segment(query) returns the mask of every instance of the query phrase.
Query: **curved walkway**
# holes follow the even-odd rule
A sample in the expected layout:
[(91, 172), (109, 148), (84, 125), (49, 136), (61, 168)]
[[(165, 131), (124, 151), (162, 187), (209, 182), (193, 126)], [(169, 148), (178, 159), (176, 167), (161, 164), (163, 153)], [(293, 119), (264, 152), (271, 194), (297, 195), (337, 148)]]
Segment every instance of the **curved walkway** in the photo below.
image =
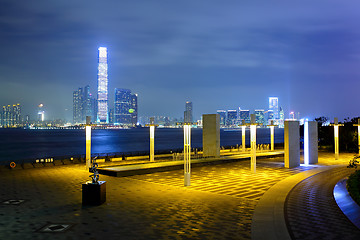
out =
[(251, 236), (253, 240), (264, 239), (283, 239), (281, 240), (291, 239), (286, 226), (286, 222), (284, 218), (284, 204), (289, 193), (294, 186), (305, 179), (325, 170), (332, 168), (333, 167), (321, 167), (319, 168), (315, 167), (314, 169), (299, 173), (293, 176), (287, 178), (281, 181), (268, 190), (262, 197), (256, 206), (252, 220), (251, 232)]
[(325, 171), (306, 179), (293, 188), (287, 198), (285, 205), (285, 216), (290, 235), (292, 239), (359, 239), (360, 231), (343, 213), (338, 206), (334, 198), (333, 193), (334, 187), (339, 180), (350, 174), (354, 170), (343, 167), (339, 167), (326, 171)]

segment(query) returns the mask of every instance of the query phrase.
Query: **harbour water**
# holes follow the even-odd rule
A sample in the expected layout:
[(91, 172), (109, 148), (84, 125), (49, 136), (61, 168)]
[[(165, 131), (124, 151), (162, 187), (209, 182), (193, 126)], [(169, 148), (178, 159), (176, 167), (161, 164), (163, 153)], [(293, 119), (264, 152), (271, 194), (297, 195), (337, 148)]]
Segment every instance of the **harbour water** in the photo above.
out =
[[(3, 164), (11, 161), (32, 162), (40, 158), (59, 158), (71, 156), (79, 156), (85, 154), (85, 130), (77, 129), (63, 129), (41, 130), (17, 129), (0, 129), (0, 162)], [(149, 151), (149, 128), (138, 128), (136, 129), (98, 129), (92, 130), (92, 153), (103, 155), (117, 153), (132, 153), (145, 152)], [(183, 128), (157, 128), (155, 132), (155, 151), (176, 150), (182, 151), (183, 146)], [(241, 133), (241, 129), (235, 129), (227, 130), (221, 129), (220, 138), (220, 146), (234, 146), (242, 144)], [(257, 130), (257, 144), (270, 144), (270, 129), (261, 128)], [(202, 148), (202, 129), (192, 129), (191, 140), (192, 148)], [(275, 143), (283, 143), (284, 135), (283, 129), (275, 129)], [(246, 132), (246, 144), (250, 145), (249, 133), (249, 129)]]

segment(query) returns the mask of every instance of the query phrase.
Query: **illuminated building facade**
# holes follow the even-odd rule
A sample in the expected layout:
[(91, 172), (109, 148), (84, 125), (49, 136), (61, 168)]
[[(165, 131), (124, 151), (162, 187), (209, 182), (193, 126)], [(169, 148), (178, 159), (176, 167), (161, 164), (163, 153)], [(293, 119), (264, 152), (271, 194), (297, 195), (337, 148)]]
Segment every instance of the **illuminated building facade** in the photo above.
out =
[(226, 125), (226, 111), (224, 110), (217, 110), (217, 114), (219, 114), (220, 118), (220, 126), (222, 126), (222, 127)]
[(116, 88), (115, 91), (115, 100), (114, 107), (115, 105), (114, 114), (114, 124), (129, 125), (135, 126), (137, 123), (138, 114), (137, 99), (138, 95), (136, 94), (132, 94), (130, 89), (120, 89)]
[(133, 126), (136, 125), (137, 125), (138, 121), (138, 106), (137, 102), (138, 94), (133, 94), (132, 93), (130, 102), (131, 106), (130, 111), (132, 111), (131, 114), (131, 122)]
[(269, 110), (272, 110), (273, 111), (274, 119), (279, 119), (279, 110), (278, 101), (278, 97), (269, 97)]
[(0, 120), (0, 125), (3, 127), (17, 127), (21, 125), (21, 108), (20, 104), (15, 104), (11, 105), (3, 106), (1, 113)]
[(187, 101), (185, 105), (184, 118), (184, 122), (187, 123), (192, 123), (193, 121), (193, 107), (192, 102), (188, 101)]
[(240, 109), (239, 114), (240, 121), (245, 120), (246, 123), (250, 123), (250, 111), (248, 110), (241, 110)]
[(229, 126), (237, 124), (237, 110), (228, 110), (227, 113), (227, 125)]
[(105, 124), (109, 123), (108, 108), (108, 74), (107, 53), (107, 48), (103, 47), (99, 47), (98, 52), (99, 50), (98, 72), (98, 82), (97, 109), (97, 122)]
[(38, 105), (38, 121), (40, 122), (44, 122), (45, 118), (45, 115), (44, 106), (42, 103)]
[(79, 89), (73, 92), (73, 123), (76, 124), (82, 123), (86, 123), (86, 116), (91, 116), (91, 122), (97, 121), (96, 120), (96, 105), (96, 101), (92, 96), (90, 92), (90, 88), (89, 85), (88, 85), (83, 88), (79, 88)]
[(258, 109), (254, 111), (255, 117), (255, 122), (258, 124), (263, 124), (264, 126), (265, 122), (265, 119), (264, 110), (260, 109)]

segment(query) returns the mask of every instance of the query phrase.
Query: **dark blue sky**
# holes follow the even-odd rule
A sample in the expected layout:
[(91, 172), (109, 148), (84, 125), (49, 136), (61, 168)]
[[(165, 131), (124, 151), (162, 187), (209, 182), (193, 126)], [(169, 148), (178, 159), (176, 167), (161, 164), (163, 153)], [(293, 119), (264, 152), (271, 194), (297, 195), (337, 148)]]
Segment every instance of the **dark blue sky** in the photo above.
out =
[(72, 92), (79, 87), (89, 84), (94, 95), (97, 87), (97, 47), (108, 46), (109, 58), (109, 81), (110, 107), (113, 103), (114, 88), (128, 88), (139, 95), (139, 115), (166, 115), (176, 117), (182, 117), (186, 101), (192, 101), (196, 118), (205, 113), (215, 113), (217, 109), (233, 109), (237, 107), (251, 110), (268, 107), (268, 96), (278, 96), (287, 116), (289, 111), (300, 112), (301, 116), (315, 117), (324, 115), (332, 118), (337, 116), (341, 118), (359, 116), (360, 58), (360, 2), (355, 0), (339, 1), (328, 0), (314, 1), (153, 1), (97, 1), (81, 0), (75, 1), (57, 0), (25, 1), (1, 0), (0, 15), (0, 105), (20, 102), (23, 106), (23, 113), (35, 116), (37, 104), (44, 103), (49, 118), (57, 118), (66, 115), (71, 119), (72, 113)]

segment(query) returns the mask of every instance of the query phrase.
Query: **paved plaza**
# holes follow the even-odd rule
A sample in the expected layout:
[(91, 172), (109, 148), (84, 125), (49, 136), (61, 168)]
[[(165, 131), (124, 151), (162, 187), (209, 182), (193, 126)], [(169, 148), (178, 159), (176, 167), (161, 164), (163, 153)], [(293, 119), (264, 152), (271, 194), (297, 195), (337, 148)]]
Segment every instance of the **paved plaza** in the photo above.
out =
[[(306, 179), (295, 186), (289, 193), (285, 203), (285, 220), (288, 226), (290, 236), (294, 239), (342, 239), (354, 239), (360, 232), (341, 212), (332, 196), (332, 190), (335, 183), (355, 170), (345, 168), (353, 154), (340, 154), (341, 159), (335, 161), (332, 153), (319, 153), (319, 164), (312, 166), (305, 166), (289, 169), (283, 168), (283, 157), (258, 159), (256, 175), (250, 172), (250, 159), (240, 161), (192, 168), (191, 177), (191, 186), (183, 187), (183, 170), (177, 170), (125, 177), (100, 176), (100, 180), (107, 181), (107, 202), (100, 206), (82, 206), (81, 185), (90, 179), (84, 165), (80, 164), (20, 170), (3, 170), (0, 174), (1, 187), (0, 196), (0, 239), (103, 239), (107, 237), (111, 239), (251, 239), (252, 219), (257, 205), (265, 193), (271, 190), (273, 186), (300, 173), (316, 169), (320, 171), (327, 166), (336, 166)], [(266, 235), (262, 239), (268, 239)]]

